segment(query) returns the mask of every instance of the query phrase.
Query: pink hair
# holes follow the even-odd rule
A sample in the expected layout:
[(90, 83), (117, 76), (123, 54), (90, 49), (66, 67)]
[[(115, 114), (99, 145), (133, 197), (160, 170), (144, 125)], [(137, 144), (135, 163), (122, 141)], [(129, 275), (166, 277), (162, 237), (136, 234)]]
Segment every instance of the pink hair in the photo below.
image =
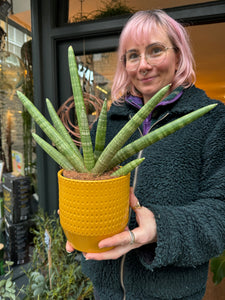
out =
[(119, 42), (117, 66), (111, 92), (112, 98), (114, 101), (130, 92), (135, 95), (137, 95), (135, 88), (130, 82), (124, 63), (120, 60), (127, 50), (126, 45), (128, 41), (133, 40), (138, 43), (140, 43), (144, 40), (148, 40), (152, 31), (161, 28), (166, 32), (173, 46), (176, 50), (179, 56), (179, 62), (172, 86), (172, 90), (181, 85), (186, 88), (194, 83), (196, 78), (194, 68), (195, 63), (190, 46), (188, 35), (184, 27), (168, 15), (163, 10), (154, 10), (150, 11), (140, 11), (136, 13), (130, 18), (122, 31)]

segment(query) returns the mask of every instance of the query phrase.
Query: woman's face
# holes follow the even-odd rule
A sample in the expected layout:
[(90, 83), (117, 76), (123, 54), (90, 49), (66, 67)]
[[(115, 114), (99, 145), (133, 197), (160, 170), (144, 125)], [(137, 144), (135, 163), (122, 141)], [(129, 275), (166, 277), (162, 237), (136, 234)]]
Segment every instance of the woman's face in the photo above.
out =
[[(173, 46), (166, 33), (162, 29), (158, 29), (157, 32), (152, 32), (149, 39), (144, 41), (140, 43), (130, 40), (127, 45), (126, 52), (128, 56), (132, 59), (137, 54), (141, 55), (139, 62), (135, 68), (136, 69), (130, 68), (129, 69), (128, 62), (126, 63), (126, 67), (128, 75), (132, 83), (139, 92), (143, 95), (144, 103), (146, 103), (155, 93), (168, 84), (173, 82), (178, 63), (178, 55), (172, 47)], [(152, 65), (146, 61), (145, 56), (147, 46), (154, 44), (155, 43), (160, 44), (164, 46), (170, 48), (165, 51), (165, 58), (162, 62)], [(157, 48), (153, 50), (153, 54), (158, 52)]]

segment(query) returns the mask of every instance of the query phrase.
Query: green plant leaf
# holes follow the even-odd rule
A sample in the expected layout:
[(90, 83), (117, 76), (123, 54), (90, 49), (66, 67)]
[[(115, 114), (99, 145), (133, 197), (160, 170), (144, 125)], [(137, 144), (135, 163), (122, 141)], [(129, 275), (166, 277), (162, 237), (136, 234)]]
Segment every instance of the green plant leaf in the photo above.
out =
[(85, 117), (86, 119), (86, 112), (84, 108), (83, 107), (80, 113), (81, 118), (80, 134), (82, 137), (81, 142), (82, 140), (82, 147), (84, 158), (84, 163), (88, 170), (91, 170), (93, 167), (95, 163), (93, 152), (93, 148), (91, 139), (90, 138), (90, 134), (89, 127), (86, 126)]
[[(94, 300), (92, 283), (82, 274), (81, 270), (80, 261), (78, 260), (76, 251), (72, 254), (68, 255), (65, 249), (65, 245), (66, 239), (61, 226), (58, 214), (49, 215), (41, 210), (34, 217), (32, 221), (36, 228), (31, 230), (34, 237), (34, 247), (32, 252), (31, 263), (29, 268), (26, 272), (28, 283), (25, 288), (26, 299), (85, 299)], [(51, 259), (52, 261), (51, 288), (49, 282), (49, 272), (48, 251), (43, 247), (44, 243), (46, 229), (51, 237)], [(76, 298), (75, 296), (80, 286), (84, 287), (81, 293), (80, 298)], [(87, 286), (90, 292), (86, 294)], [(36, 295), (34, 297), (34, 290)]]
[(31, 286), (32, 290), (36, 290), (38, 286), (36, 283), (33, 283)]
[(6, 282), (6, 281), (7, 280), (4, 279), (0, 280), (0, 288), (4, 286), (5, 286)]
[(196, 120), (214, 108), (218, 104), (213, 104), (206, 106), (199, 109), (183, 116), (157, 129), (127, 145), (123, 148), (119, 150), (108, 165), (109, 170), (110, 169), (116, 166), (138, 152), (145, 148), (162, 139), (171, 134), (187, 125)]
[(167, 85), (160, 90), (133, 116), (117, 134), (113, 139), (106, 147), (100, 156), (95, 166), (91, 172), (98, 174), (102, 174), (108, 167), (109, 163), (116, 153), (119, 150), (142, 123), (147, 117), (154, 108), (163, 98), (169, 90), (171, 85)]
[(127, 175), (129, 173), (144, 161), (145, 158), (138, 158), (128, 163), (117, 170), (111, 174), (111, 176), (115, 176), (118, 177)]
[(212, 258), (211, 261), (211, 271), (212, 271), (214, 275), (213, 276), (213, 281), (216, 285), (220, 283), (225, 277), (225, 250), (220, 256)]
[(69, 133), (61, 121), (52, 104), (50, 100), (47, 97), (46, 102), (49, 114), (54, 125), (56, 130), (57, 130), (63, 139), (69, 144), (76, 154), (82, 161), (83, 159), (83, 158), (79, 150), (74, 142), (71, 137)]
[(92, 143), (91, 140), (89, 126), (86, 111), (85, 105), (83, 97), (83, 94), (80, 82), (79, 74), (78, 73), (76, 59), (72, 46), (69, 46), (68, 50), (68, 54), (69, 68), (72, 88), (73, 92), (75, 107), (79, 130), (80, 130), (80, 135), (83, 151), (84, 160), (86, 168), (90, 170), (94, 167), (95, 163), (93, 148), (91, 147)]
[(94, 153), (96, 161), (97, 160), (103, 151), (105, 146), (106, 135), (107, 125), (107, 101), (106, 99), (103, 103), (103, 104), (99, 117), (96, 133), (95, 142), (95, 148)]
[(6, 282), (6, 289), (10, 288), (13, 284), (13, 281), (12, 283), (11, 278), (8, 278)]
[(34, 133), (32, 133), (32, 135), (34, 139), (47, 154), (57, 163), (63, 168), (67, 170), (73, 170), (74, 168), (72, 164), (67, 160), (67, 158), (58, 151), (52, 146), (49, 144), (43, 139), (36, 134)]
[(24, 95), (19, 91), (17, 91), (17, 94), (20, 100), (35, 121), (55, 145), (60, 152), (68, 159), (77, 171), (81, 172), (85, 172), (86, 170), (82, 160), (78, 157), (68, 143), (67, 144), (55, 128), (47, 120), (39, 111), (31, 101)]
[(13, 266), (14, 264), (14, 262), (10, 261), (5, 261), (5, 264), (8, 266)]
[(5, 292), (4, 297), (6, 297), (2, 299), (7, 299), (8, 298), (12, 300), (16, 299), (16, 298), (15, 294), (9, 293), (10, 292)]
[(43, 291), (43, 289), (39, 287), (40, 288), (35, 289), (33, 294), (35, 297), (38, 296), (42, 295)]

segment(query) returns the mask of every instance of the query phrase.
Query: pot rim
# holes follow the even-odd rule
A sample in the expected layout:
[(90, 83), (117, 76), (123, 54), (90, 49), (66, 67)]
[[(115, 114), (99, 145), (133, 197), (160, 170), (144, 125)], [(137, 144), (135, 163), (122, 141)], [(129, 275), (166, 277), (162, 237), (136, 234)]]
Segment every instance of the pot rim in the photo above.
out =
[(94, 183), (99, 182), (99, 183), (103, 182), (107, 182), (108, 180), (108, 182), (121, 180), (123, 178), (130, 176), (130, 173), (129, 173), (126, 175), (121, 176), (117, 177), (107, 178), (109, 179), (93, 180), (86, 180), (76, 179), (68, 178), (62, 175), (62, 173), (64, 169), (62, 169), (58, 171), (58, 177), (64, 178), (62, 179), (66, 181), (70, 181), (87, 182)]

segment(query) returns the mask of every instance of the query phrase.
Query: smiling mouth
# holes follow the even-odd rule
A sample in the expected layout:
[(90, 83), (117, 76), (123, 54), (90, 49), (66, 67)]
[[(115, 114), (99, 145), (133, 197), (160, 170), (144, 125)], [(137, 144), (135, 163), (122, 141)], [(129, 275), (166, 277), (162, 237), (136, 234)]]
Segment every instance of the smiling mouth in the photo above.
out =
[(155, 76), (149, 76), (151, 77), (147, 76), (149, 77), (144, 77), (140, 80), (143, 82), (147, 81), (151, 81), (155, 78), (157, 77)]

